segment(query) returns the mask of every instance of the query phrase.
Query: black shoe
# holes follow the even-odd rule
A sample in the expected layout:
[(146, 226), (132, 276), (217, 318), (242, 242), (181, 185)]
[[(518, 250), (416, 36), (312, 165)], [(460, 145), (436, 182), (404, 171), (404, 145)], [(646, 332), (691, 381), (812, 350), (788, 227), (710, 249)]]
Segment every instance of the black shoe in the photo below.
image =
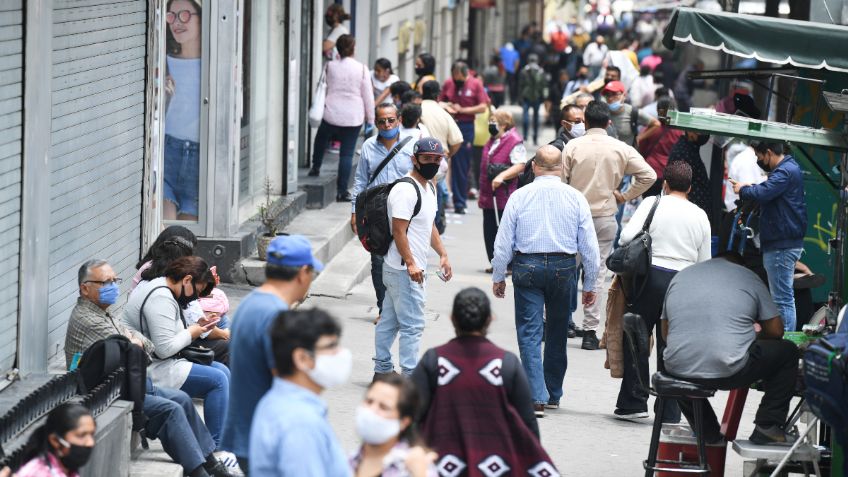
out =
[(559, 409), (560, 405), (559, 401), (549, 401), (545, 406), (545, 408), (550, 409)]
[(534, 404), (534, 413), (536, 418), (543, 418), (545, 415), (545, 405), (543, 404)]
[(465, 215), (466, 213), (466, 209), (464, 208), (455, 208), (455, 209), (454, 213), (460, 215)]
[(576, 338), (577, 336), (577, 332), (575, 328), (576, 327), (570, 326), (568, 328), (567, 337), (570, 338)]
[(213, 456), (210, 456), (207, 460), (203, 465), (203, 467), (210, 476), (215, 477), (235, 477), (223, 463)]
[(624, 410), (618, 408), (614, 410), (613, 417), (620, 420), (624, 420), (645, 419), (649, 417), (649, 413), (647, 411), (633, 410)]
[(595, 350), (599, 349), (599, 341), (594, 330), (586, 330), (584, 332), (582, 344), (581, 348), (585, 350)]
[(351, 202), (351, 195), (349, 192), (345, 191), (344, 193), (338, 194), (336, 198), (336, 202)]
[(798, 439), (797, 435), (785, 432), (781, 427), (776, 425), (766, 426), (756, 425), (754, 430), (749, 439), (752, 442), (758, 445), (790, 446)]
[(308, 173), (308, 176), (311, 177), (317, 177), (320, 175), (320, 171), (316, 169), (310, 169)]

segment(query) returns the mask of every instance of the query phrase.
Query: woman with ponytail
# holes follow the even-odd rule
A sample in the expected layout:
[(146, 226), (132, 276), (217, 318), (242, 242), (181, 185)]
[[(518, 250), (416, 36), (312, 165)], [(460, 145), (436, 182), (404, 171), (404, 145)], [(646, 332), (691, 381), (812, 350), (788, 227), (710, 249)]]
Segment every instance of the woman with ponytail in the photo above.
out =
[(517, 356), (500, 348), (485, 337), (492, 318), (489, 299), (482, 290), (473, 287), (464, 289), (455, 297), (451, 318), (457, 337), (442, 346), (428, 350), (422, 358), (412, 376), (420, 395), (419, 428), (427, 444), (439, 455), (438, 468), (476, 469), (493, 466), (510, 469), (512, 475), (559, 475), (539, 440), (539, 432), (528, 382)]
[(24, 465), (15, 475), (19, 477), (80, 477), (78, 472), (88, 461), (95, 443), (96, 424), (89, 410), (80, 404), (66, 403), (59, 406), (49, 413), (44, 425), (36, 429), (30, 437), (24, 455)]

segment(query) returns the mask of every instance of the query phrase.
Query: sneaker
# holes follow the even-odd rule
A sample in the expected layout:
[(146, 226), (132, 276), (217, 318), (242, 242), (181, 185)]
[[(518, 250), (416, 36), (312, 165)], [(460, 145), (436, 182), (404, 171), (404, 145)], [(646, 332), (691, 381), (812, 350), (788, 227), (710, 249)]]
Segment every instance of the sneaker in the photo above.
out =
[(472, 188), (469, 190), (468, 197), (470, 199), (477, 199), (478, 195), (478, 191), (476, 188)]
[(338, 194), (336, 198), (336, 202), (351, 202), (352, 196), (351, 198), (351, 194), (347, 191), (343, 191), (345, 192)]
[(646, 411), (640, 411), (626, 410), (616, 409), (613, 416), (617, 419), (622, 420), (644, 419), (649, 417), (649, 413)]
[(585, 350), (599, 350), (599, 341), (594, 330), (585, 330), (584, 333), (581, 348)]
[(788, 433), (778, 425), (766, 426), (756, 425), (754, 430), (749, 439), (752, 442), (758, 445), (766, 445), (791, 446), (798, 438), (797, 434)]
[(543, 418), (545, 415), (545, 405), (543, 404), (534, 404), (534, 409), (535, 417), (538, 418)]
[(455, 208), (455, 209), (454, 213), (458, 215), (465, 215), (466, 213), (466, 209), (464, 208)]
[(320, 171), (316, 169), (310, 169), (308, 173), (308, 177), (317, 177), (320, 175)]
[(559, 409), (560, 405), (559, 401), (549, 401), (545, 406), (545, 408), (550, 409)]
[(214, 457), (212, 462), (208, 461), (204, 466), (208, 473), (212, 476), (217, 477), (240, 476), (244, 476), (244, 474), (238, 465), (237, 457), (233, 453), (225, 451), (213, 452)]

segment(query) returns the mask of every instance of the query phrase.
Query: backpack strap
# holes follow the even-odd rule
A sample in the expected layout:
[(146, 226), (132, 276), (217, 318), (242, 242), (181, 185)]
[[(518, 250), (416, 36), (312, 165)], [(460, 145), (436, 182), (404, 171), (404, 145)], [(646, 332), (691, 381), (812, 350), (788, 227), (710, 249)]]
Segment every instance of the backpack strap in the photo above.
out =
[(411, 136), (407, 136), (396, 144), (383, 161), (379, 165), (373, 174), (372, 174), (366, 187), (372, 183), (376, 179), (379, 174), (387, 165), (391, 160), (412, 138)]
[(409, 220), (410, 224), (415, 215), (416, 217), (420, 211), (422, 204), (422, 198), (421, 193), (418, 186), (413, 178), (406, 176), (397, 180), (400, 182), (405, 182), (410, 184), (413, 186), (417, 196), (417, 201), (412, 215)]
[[(146, 322), (146, 318), (144, 315), (144, 307), (150, 297), (156, 290), (169, 287), (162, 285), (164, 286), (159, 286), (152, 289), (150, 291), (144, 299), (139, 310), (139, 326), (141, 334), (144, 335), (144, 323)], [(185, 329), (187, 327), (181, 308), (180, 311), (180, 318), (183, 323)], [(157, 356), (154, 347), (153, 355), (158, 359), (162, 359)]]
[(639, 108), (635, 106), (631, 107), (630, 120), (631, 132), (633, 133), (632, 146), (636, 147), (637, 142), (638, 130), (638, 120)]

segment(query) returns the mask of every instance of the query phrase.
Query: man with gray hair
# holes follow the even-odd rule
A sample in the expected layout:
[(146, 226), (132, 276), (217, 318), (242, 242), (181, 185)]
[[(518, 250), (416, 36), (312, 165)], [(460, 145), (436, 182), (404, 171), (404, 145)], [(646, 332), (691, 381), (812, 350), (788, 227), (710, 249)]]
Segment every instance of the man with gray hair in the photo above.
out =
[[(393, 182), (409, 173), (412, 168), (411, 158), (415, 141), (421, 138), (421, 130), (401, 128), (399, 113), (397, 107), (392, 103), (382, 103), (375, 108), (375, 122), (378, 134), (367, 139), (362, 145), (351, 197), (351, 228), (356, 235), (356, 202), (357, 196), (372, 187)], [(377, 299), (378, 314), (377, 321), (382, 313), (382, 304), (385, 294), (385, 288), (382, 278), (384, 257), (377, 254), (371, 254), (371, 275)]]
[[(507, 203), (496, 238), (493, 265), (493, 294), (500, 299), (505, 296), (505, 276), (507, 265), (512, 263), (515, 304), (515, 316), (521, 360), (528, 378), (537, 418), (543, 416), (545, 407), (558, 408), (563, 392), (562, 387), (567, 365), (566, 347), (568, 327), (572, 306), (572, 291), (576, 284), (576, 253), (582, 254), (585, 277), (582, 300), (585, 307), (596, 302), (595, 286), (600, 260), (598, 245), (589, 204), (581, 193), (561, 181), (562, 163), (560, 150), (550, 144), (540, 147), (533, 161), (534, 182), (514, 192)], [(546, 342), (543, 360), (541, 354), (542, 335), (546, 328)]]
[(487, 94), (481, 81), (474, 77), (469, 75), (467, 63), (458, 61), (453, 64), (451, 71), (452, 77), (445, 81), (440, 98), (446, 111), (454, 117), (463, 137), (463, 143), (456, 154), (451, 158), (451, 185), (455, 214), (465, 214), (469, 183), (469, 172), (472, 153), (472, 145), (474, 141), (474, 122), (476, 114), (484, 112), (490, 103), (490, 99)]

